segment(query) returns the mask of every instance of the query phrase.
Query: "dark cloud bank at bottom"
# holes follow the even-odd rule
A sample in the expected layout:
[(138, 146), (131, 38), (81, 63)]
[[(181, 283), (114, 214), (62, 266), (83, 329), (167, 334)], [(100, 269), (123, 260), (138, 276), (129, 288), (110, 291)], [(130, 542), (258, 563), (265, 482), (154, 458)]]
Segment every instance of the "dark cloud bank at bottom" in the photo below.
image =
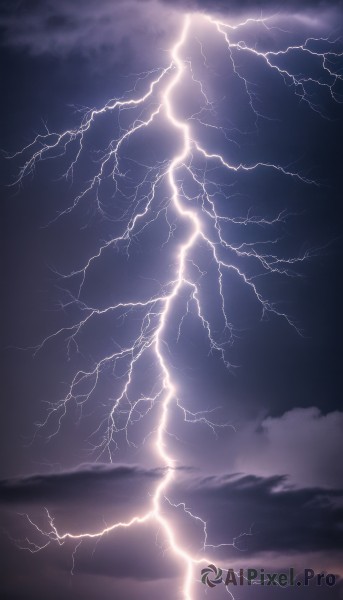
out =
[[(343, 491), (317, 488), (301, 490), (287, 487), (287, 478), (280, 476), (267, 478), (237, 475), (201, 478), (189, 472), (182, 490), (175, 489), (171, 496), (173, 502), (183, 501), (196, 513), (208, 521), (209, 543), (229, 543), (237, 535), (237, 549), (229, 548), (223, 554), (226, 568), (231, 561), (241, 561), (243, 567), (268, 567), (268, 557), (282, 557), (286, 569), (294, 564), (296, 556), (326, 556), (339, 550), (341, 546), (341, 526), (343, 518)], [(62, 548), (53, 543), (37, 555), (20, 550), (5, 536), (1, 537), (2, 568), (6, 574), (2, 598), (6, 600), (57, 599), (63, 594), (64, 600), (95, 599), (101, 589), (101, 600), (131, 598), (173, 600), (180, 581), (180, 564), (164, 549), (155, 526), (148, 524), (105, 536), (97, 543), (86, 541), (77, 551), (74, 575), (70, 574), (75, 543), (70, 541)], [(14, 526), (16, 540), (25, 537), (37, 539), (30, 525), (17, 515), (25, 511), (35, 519), (44, 518), (43, 506), (51, 507), (56, 526), (62, 532), (66, 526), (65, 516), (69, 514), (68, 528), (76, 532), (82, 522), (82, 513), (92, 516), (92, 528), (109, 507), (120, 515), (122, 505), (131, 513), (141, 509), (142, 489), (147, 496), (162, 475), (159, 470), (145, 470), (132, 466), (98, 466), (84, 466), (77, 471), (4, 480), (0, 481), (0, 501), (8, 534), (12, 534), (10, 528)], [(291, 598), (295, 595), (294, 589), (239, 588), (240, 600)], [(335, 600), (341, 597), (343, 583), (339, 580), (331, 590), (317, 587), (301, 588), (298, 594), (301, 600)], [(216, 591), (216, 598), (225, 598), (227, 593), (224, 588)], [(240, 533), (249, 530), (252, 535), (240, 537)], [(205, 590), (199, 585), (200, 598)], [(310, 569), (316, 565), (306, 564)]]

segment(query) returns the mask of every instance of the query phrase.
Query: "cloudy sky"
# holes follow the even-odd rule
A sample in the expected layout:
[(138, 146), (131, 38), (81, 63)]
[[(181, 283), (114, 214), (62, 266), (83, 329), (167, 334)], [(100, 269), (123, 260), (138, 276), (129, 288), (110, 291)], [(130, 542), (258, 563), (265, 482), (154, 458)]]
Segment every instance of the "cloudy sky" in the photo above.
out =
[[(80, 598), (181, 599), (185, 567), (170, 547), (163, 528), (154, 520), (90, 540), (67, 540), (62, 546), (52, 539), (47, 509), (59, 533), (92, 533), (150, 511), (153, 493), (166, 476), (166, 465), (155, 446), (165, 390), (153, 344), (137, 357), (135, 353), (158, 329), (161, 305), (105, 311), (109, 306), (167, 296), (177, 273), (177, 256), (191, 229), (174, 207), (167, 171), (183, 145), (181, 132), (168, 118), (162, 96), (175, 75), (170, 52), (182, 29), (186, 12), (190, 14), (190, 26), (179, 55), (185, 71), (171, 94), (174, 115), (191, 129), (192, 151), (177, 168), (175, 177), (181, 202), (199, 216), (207, 240), (198, 240), (187, 256), (187, 279), (197, 286), (183, 285), (172, 305), (161, 336), (162, 353), (176, 391), (163, 438), (176, 467), (173, 481), (161, 502), (161, 512), (175, 530), (178, 543), (192, 557), (207, 557), (224, 568), (311, 569), (342, 575), (343, 415), (341, 408), (341, 191), (342, 82), (333, 74), (341, 72), (341, 2), (258, 2), (130, 0), (126, 1), (20, 0), (2, 5), (0, 20), (3, 61), (2, 126), (2, 332), (2, 462), (0, 474), (2, 597), (7, 599)], [(166, 73), (145, 102), (130, 110), (108, 110), (91, 121), (80, 146), (76, 128), (88, 121), (91, 109), (114, 105), (113, 98), (140, 98), (162, 73)], [(136, 356), (131, 383), (115, 414), (116, 431), (108, 444), (108, 417), (125, 384), (132, 356)], [(236, 591), (241, 600), (294, 594), (293, 589), (255, 588)], [(340, 583), (333, 588), (299, 588), (298, 598), (342, 598)], [(151, 199), (150, 211), (130, 237), (113, 244)], [(150, 117), (162, 105), (149, 127), (140, 128), (120, 144), (118, 165), (112, 152), (121, 136)], [(263, 164), (254, 170), (227, 170), (214, 156), (205, 158), (195, 144), (235, 166)], [(193, 570), (193, 600), (206, 596), (198, 565)], [(225, 586), (218, 586), (206, 597), (227, 598)], [(231, 267), (219, 272), (212, 250)], [(129, 346), (135, 350), (118, 361), (112, 355)], [(216, 28), (203, 14), (232, 26)], [(38, 142), (13, 159), (8, 159), (38, 137)], [(202, 519), (207, 522), (207, 547), (205, 552)], [(268, 20), (236, 27), (248, 18)], [(53, 132), (70, 132), (57, 143)], [(206, 323), (215, 343), (211, 352)], [(84, 278), (82, 268), (95, 256)]]

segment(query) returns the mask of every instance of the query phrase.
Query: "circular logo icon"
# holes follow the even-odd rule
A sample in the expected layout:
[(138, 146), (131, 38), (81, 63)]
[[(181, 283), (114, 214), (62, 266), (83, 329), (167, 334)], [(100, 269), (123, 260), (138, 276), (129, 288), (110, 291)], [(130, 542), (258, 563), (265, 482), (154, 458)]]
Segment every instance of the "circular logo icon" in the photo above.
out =
[[(202, 569), (201, 574), (201, 579), (202, 583), (212, 588), (216, 586), (218, 584), (222, 582), (222, 570), (211, 563), (207, 568)], [(213, 579), (209, 577), (213, 575), (211, 574), (215, 574), (215, 578)]]

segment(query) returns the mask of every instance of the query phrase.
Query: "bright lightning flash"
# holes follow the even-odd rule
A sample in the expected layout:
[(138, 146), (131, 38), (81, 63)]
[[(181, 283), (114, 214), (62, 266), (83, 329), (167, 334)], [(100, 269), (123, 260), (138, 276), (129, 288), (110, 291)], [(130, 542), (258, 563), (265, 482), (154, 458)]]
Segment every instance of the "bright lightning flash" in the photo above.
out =
[[(148, 512), (136, 515), (126, 522), (115, 522), (95, 532), (61, 533), (47, 510), (48, 529), (41, 528), (27, 515), (30, 524), (43, 536), (44, 542), (40, 546), (27, 541), (25, 548), (35, 553), (53, 542), (62, 544), (69, 538), (77, 543), (73, 556), (82, 540), (101, 537), (118, 529), (124, 529), (148, 522), (155, 522), (163, 533), (171, 549), (179, 561), (183, 576), (182, 597), (186, 600), (194, 600), (194, 582), (199, 576), (194, 569), (201, 563), (214, 562), (203, 553), (216, 546), (207, 543), (206, 522), (186, 508), (185, 503), (173, 504), (166, 496), (177, 473), (177, 464), (168, 447), (168, 425), (172, 409), (181, 411), (186, 422), (208, 424), (214, 431), (219, 425), (210, 420), (205, 412), (192, 412), (181, 404), (166, 356), (165, 329), (173, 319), (172, 310), (182, 291), (187, 297), (184, 315), (176, 327), (179, 333), (185, 316), (192, 305), (207, 335), (211, 351), (217, 352), (227, 366), (225, 344), (217, 338), (202, 306), (199, 279), (203, 275), (195, 260), (196, 245), (200, 242), (209, 249), (217, 274), (217, 283), (227, 344), (233, 340), (234, 330), (227, 316), (223, 284), (224, 272), (231, 271), (246, 284), (260, 305), (262, 314), (271, 313), (286, 319), (291, 326), (298, 328), (291, 318), (263, 296), (253, 278), (236, 264), (249, 260), (258, 265), (263, 273), (275, 273), (293, 276), (292, 265), (308, 258), (309, 252), (293, 257), (281, 257), (261, 251), (261, 243), (235, 245), (226, 239), (225, 224), (268, 226), (284, 221), (288, 215), (282, 212), (270, 220), (249, 214), (241, 219), (220, 215), (216, 206), (216, 193), (224, 196), (223, 187), (208, 178), (206, 166), (211, 165), (230, 172), (245, 172), (261, 169), (276, 170), (281, 177), (293, 177), (303, 184), (317, 184), (306, 176), (281, 165), (264, 162), (246, 164), (230, 162), (223, 154), (211, 152), (196, 138), (192, 126), (194, 120), (206, 127), (220, 128), (201, 119), (214, 108), (206, 94), (204, 85), (195, 77), (190, 60), (182, 57), (182, 50), (189, 39), (193, 25), (193, 15), (186, 15), (183, 20), (181, 33), (171, 52), (170, 64), (165, 68), (142, 74), (140, 81), (149, 80), (147, 91), (137, 99), (136, 88), (132, 97), (112, 100), (100, 109), (87, 110), (78, 127), (58, 134), (47, 131), (15, 155), (30, 154), (21, 169), (18, 181), (32, 173), (39, 162), (50, 158), (72, 154), (65, 176), (72, 178), (85, 147), (85, 139), (97, 119), (106, 113), (128, 114), (133, 110), (143, 110), (120, 137), (112, 140), (101, 157), (97, 173), (74, 199), (72, 205), (59, 214), (71, 213), (90, 193), (95, 198), (98, 209), (102, 211), (100, 191), (104, 181), (112, 178), (117, 191), (125, 175), (120, 168), (122, 147), (139, 132), (159, 119), (165, 120), (179, 139), (179, 150), (172, 159), (147, 168), (146, 175), (136, 187), (126, 214), (127, 222), (121, 235), (106, 241), (82, 268), (72, 271), (67, 277), (80, 278), (78, 293), (70, 299), (86, 315), (81, 320), (50, 335), (37, 347), (36, 351), (58, 336), (67, 335), (68, 353), (72, 344), (77, 347), (77, 337), (88, 322), (104, 314), (143, 313), (139, 335), (134, 341), (105, 356), (88, 371), (79, 370), (73, 378), (65, 398), (51, 405), (42, 427), (52, 419), (57, 424), (52, 436), (58, 433), (71, 402), (82, 408), (95, 390), (102, 372), (109, 364), (115, 369), (119, 363), (128, 365), (122, 378), (122, 387), (106, 418), (96, 429), (101, 441), (94, 447), (99, 458), (107, 452), (111, 461), (117, 432), (124, 431), (129, 445), (128, 426), (145, 417), (154, 407), (158, 408), (158, 421), (152, 433), (156, 452), (164, 473), (154, 490)], [(131, 241), (161, 215), (165, 215), (168, 225), (167, 210), (173, 211), (188, 229), (175, 261), (175, 276), (154, 296), (116, 304), (103, 309), (89, 306), (80, 299), (89, 268), (101, 258), (107, 248), (121, 245), (128, 251)], [(236, 55), (252, 56), (282, 79), (302, 101), (318, 112), (319, 108), (313, 99), (312, 88), (325, 89), (335, 101), (340, 101), (337, 88), (343, 79), (334, 63), (343, 54), (335, 51), (335, 42), (325, 39), (308, 38), (304, 44), (291, 46), (277, 51), (261, 51), (243, 41), (237, 41), (237, 33), (256, 23), (269, 30), (269, 19), (249, 19), (237, 25), (231, 25), (204, 15), (195, 15), (194, 21), (210, 27), (226, 46), (233, 76), (238, 78), (256, 120), (264, 118), (256, 107), (255, 94), (249, 82), (243, 75), (235, 59)], [(184, 549), (172, 520), (164, 510), (167, 502), (174, 511), (181, 506), (187, 518), (200, 522), (204, 532), (204, 543), (201, 556), (193, 555)], [(137, 367), (146, 354), (152, 355), (160, 373), (160, 385), (149, 397), (130, 398), (130, 392)], [(176, 109), (175, 95), (184, 85), (187, 77), (199, 89), (206, 108), (185, 121), (179, 118)], [(297, 74), (278, 65), (278, 60), (299, 52), (319, 62), (323, 73), (320, 79)], [(166, 181), (171, 191), (165, 205), (155, 207), (158, 189)], [(181, 173), (187, 174), (198, 191), (195, 198), (187, 194), (182, 184)], [(195, 158), (206, 163), (203, 169), (195, 166)], [(204, 50), (200, 43), (201, 54), (206, 65)], [(118, 418), (126, 415), (124, 425)], [(170, 238), (174, 232), (170, 225)]]

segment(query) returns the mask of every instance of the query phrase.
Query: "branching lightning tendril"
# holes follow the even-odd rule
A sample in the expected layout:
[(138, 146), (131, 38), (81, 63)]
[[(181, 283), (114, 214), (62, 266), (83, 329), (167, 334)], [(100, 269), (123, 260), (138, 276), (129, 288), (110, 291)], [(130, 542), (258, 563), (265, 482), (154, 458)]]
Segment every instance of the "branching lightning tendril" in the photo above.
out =
[[(184, 502), (174, 503), (166, 496), (177, 474), (177, 465), (168, 447), (168, 425), (171, 409), (180, 410), (186, 422), (206, 424), (214, 430), (221, 425), (214, 422), (206, 412), (193, 412), (182, 405), (169, 368), (164, 337), (176, 299), (184, 292), (186, 299), (184, 315), (174, 327), (180, 336), (184, 318), (192, 307), (205, 331), (211, 351), (217, 353), (228, 367), (225, 344), (232, 342), (235, 333), (226, 311), (223, 279), (226, 272), (234, 272), (254, 295), (263, 315), (273, 312), (297, 329), (296, 323), (284, 312), (262, 295), (254, 278), (229, 258), (255, 261), (264, 273), (275, 273), (292, 276), (292, 265), (309, 257), (309, 251), (295, 257), (279, 257), (275, 254), (264, 253), (262, 244), (243, 243), (237, 246), (226, 239), (225, 223), (268, 226), (285, 221), (287, 214), (282, 212), (272, 219), (261, 218), (250, 214), (242, 218), (222, 216), (216, 206), (216, 193), (223, 193), (220, 185), (208, 177), (207, 166), (223, 169), (229, 172), (246, 172), (262, 169), (276, 171), (283, 177), (291, 177), (303, 184), (317, 184), (312, 179), (287, 166), (265, 162), (247, 164), (231, 162), (225, 155), (208, 150), (196, 137), (192, 122), (196, 121), (207, 127), (217, 127), (203, 120), (205, 112), (195, 113), (187, 121), (179, 118), (174, 98), (187, 77), (198, 88), (208, 111), (213, 109), (203, 84), (195, 77), (190, 60), (183, 57), (182, 51), (192, 31), (192, 15), (186, 15), (183, 21), (181, 32), (171, 52), (170, 64), (165, 68), (142, 74), (140, 84), (148, 82), (145, 93), (137, 97), (136, 88), (129, 98), (111, 100), (101, 108), (88, 110), (84, 115), (79, 126), (59, 134), (46, 131), (16, 155), (29, 155), (20, 172), (18, 182), (33, 172), (40, 161), (61, 156), (72, 156), (64, 176), (71, 179), (85, 148), (86, 138), (98, 118), (107, 113), (122, 114), (141, 108), (141, 112), (117, 139), (113, 139), (100, 158), (97, 172), (59, 217), (76, 209), (85, 198), (93, 194), (98, 210), (103, 211), (100, 192), (103, 182), (111, 179), (117, 191), (126, 173), (121, 170), (121, 154), (126, 143), (155, 122), (165, 121), (179, 138), (179, 149), (170, 161), (164, 161), (146, 169), (146, 173), (135, 189), (124, 217), (126, 222), (121, 234), (103, 243), (84, 265), (65, 276), (79, 281), (77, 294), (70, 299), (85, 315), (81, 320), (50, 335), (35, 349), (36, 353), (58, 336), (66, 336), (68, 353), (73, 345), (78, 349), (78, 336), (90, 321), (104, 314), (125, 315), (136, 311), (141, 323), (139, 334), (134, 340), (103, 357), (89, 370), (79, 370), (72, 379), (67, 395), (55, 404), (51, 404), (43, 427), (52, 420), (56, 426), (51, 436), (57, 435), (71, 403), (75, 403), (82, 409), (95, 390), (103, 370), (110, 364), (114, 373), (118, 364), (128, 364), (124, 375), (120, 374), (121, 391), (115, 399), (104, 422), (100, 423), (96, 431), (100, 439), (94, 448), (98, 459), (107, 453), (111, 461), (118, 432), (124, 432), (130, 445), (129, 425), (145, 417), (152, 409), (157, 407), (158, 419), (152, 434), (156, 451), (164, 473), (154, 490), (148, 512), (135, 515), (127, 522), (115, 522), (98, 531), (70, 532), (61, 533), (47, 510), (47, 529), (40, 527), (27, 515), (29, 522), (45, 540), (40, 546), (28, 541), (21, 546), (34, 553), (54, 542), (61, 545), (70, 538), (76, 542), (73, 558), (82, 540), (102, 537), (108, 533), (154, 521), (163, 533), (171, 550), (180, 561), (184, 579), (182, 594), (184, 600), (194, 600), (194, 582), (197, 578), (196, 566), (214, 561), (205, 554), (215, 545), (208, 543), (207, 523), (187, 508)], [(122, 247), (128, 252), (133, 239), (162, 214), (171, 209), (188, 228), (174, 265), (174, 277), (161, 288), (160, 293), (100, 309), (83, 303), (82, 292), (90, 268), (102, 258), (108, 248)], [(311, 110), (321, 112), (311, 93), (314, 86), (325, 89), (334, 101), (341, 101), (336, 87), (343, 77), (335, 67), (335, 59), (342, 56), (328, 39), (308, 38), (303, 44), (272, 51), (263, 51), (242, 41), (231, 41), (231, 33), (242, 31), (252, 23), (259, 23), (268, 30), (268, 19), (249, 19), (234, 26), (205, 15), (199, 17), (226, 46), (229, 64), (235, 76), (241, 82), (256, 122), (264, 117), (260, 112), (253, 87), (240, 71), (236, 55), (252, 56), (280, 77)], [(217, 284), (226, 338), (218, 339), (202, 306), (199, 281), (203, 274), (196, 263), (195, 252), (198, 243), (204, 244), (210, 253), (217, 273)], [(191, 554), (182, 546), (172, 520), (165, 516), (164, 506), (181, 510), (203, 528), (204, 542), (200, 557)], [(146, 354), (152, 355), (160, 373), (159, 386), (150, 395), (131, 399), (130, 391), (137, 367)], [(319, 61), (322, 69), (321, 79), (298, 74), (278, 65), (278, 59), (298, 51)], [(166, 181), (169, 188), (169, 197), (165, 204), (155, 206), (158, 188)], [(181, 175), (186, 174), (198, 191), (195, 199), (188, 194)], [(206, 58), (203, 47), (199, 41), (201, 55), (206, 65)], [(203, 169), (196, 166), (195, 158), (205, 165)], [(173, 237), (174, 229), (170, 225), (169, 236)], [(319, 49), (325, 44), (328, 50)]]

